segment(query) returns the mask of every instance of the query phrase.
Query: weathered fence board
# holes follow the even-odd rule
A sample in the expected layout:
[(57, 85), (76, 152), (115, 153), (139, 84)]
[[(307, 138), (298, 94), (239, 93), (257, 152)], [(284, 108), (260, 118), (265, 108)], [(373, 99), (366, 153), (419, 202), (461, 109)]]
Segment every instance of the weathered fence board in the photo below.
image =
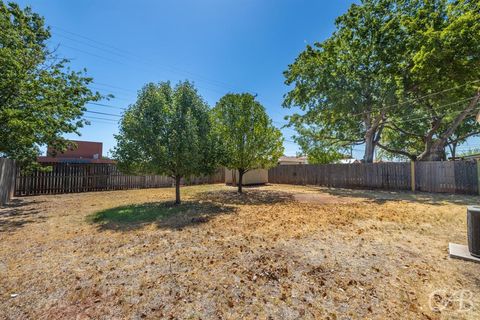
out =
[(450, 193), (478, 194), (478, 187), (477, 166), (475, 162), (471, 161), (448, 161), (443, 162), (415, 162), (415, 189), (419, 191), (431, 192)]
[(0, 205), (4, 205), (10, 200), (13, 195), (14, 191), (15, 179), (15, 163), (12, 159), (0, 158)]
[[(20, 168), (17, 168), (16, 176), (15, 195), (18, 196), (48, 194), (74, 193), (81, 192), (132, 189), (152, 188), (163, 187), (170, 187), (174, 185), (174, 181), (171, 177), (154, 175), (140, 176), (126, 175), (121, 173), (114, 164), (89, 164), (51, 163), (51, 171), (41, 171), (37, 170), (28, 174), (23, 174)], [(214, 175), (202, 177), (193, 177), (182, 180), (182, 184), (187, 185), (214, 183), (224, 182), (224, 169), (217, 171)]]
[(409, 189), (410, 183), (410, 167), (409, 163), (377, 163), (373, 164), (336, 164), (314, 165), (284, 165), (278, 166), (269, 170), (269, 182), (274, 183), (297, 184), (306, 185), (306, 184), (348, 188), (375, 188), (401, 190)]
[[(388, 162), (368, 164), (361, 163), (351, 164), (298, 165), (281, 165), (269, 170), (269, 182), (282, 184), (317, 185), (330, 187), (349, 188), (383, 189), (388, 190), (411, 190), (412, 183), (411, 164), (407, 162), (399, 163)], [(472, 161), (448, 161), (443, 162), (415, 162), (415, 190), (429, 192), (459, 193), (468, 194), (478, 194), (478, 187), (477, 164)]]

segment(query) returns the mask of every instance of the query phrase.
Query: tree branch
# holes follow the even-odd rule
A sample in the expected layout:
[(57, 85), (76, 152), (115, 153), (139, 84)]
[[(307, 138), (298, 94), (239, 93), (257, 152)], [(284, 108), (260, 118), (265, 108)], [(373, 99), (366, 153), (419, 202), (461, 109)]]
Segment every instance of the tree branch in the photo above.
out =
[(452, 135), (457, 128), (462, 122), (469, 113), (472, 112), (480, 100), (480, 88), (474, 98), (463, 111), (463, 112), (459, 114), (450, 126), (442, 135), (442, 139), (446, 139)]
[(408, 131), (401, 128), (394, 123), (392, 122), (387, 122), (393, 126), (385, 125), (386, 128), (390, 128), (390, 129), (399, 131), (399, 132), (404, 134), (407, 135), (415, 136), (423, 139), (424, 137), (423, 135)]
[(480, 134), (480, 130), (477, 131), (473, 132), (472, 132), (468, 134), (466, 134), (453, 140), (448, 141), (448, 144), (458, 143), (460, 141), (467, 138), (475, 135)]
[(377, 146), (378, 146), (386, 151), (391, 153), (403, 155), (409, 158), (413, 161), (415, 161), (417, 157), (417, 156), (408, 152), (391, 148), (384, 145), (379, 142), (377, 142)]

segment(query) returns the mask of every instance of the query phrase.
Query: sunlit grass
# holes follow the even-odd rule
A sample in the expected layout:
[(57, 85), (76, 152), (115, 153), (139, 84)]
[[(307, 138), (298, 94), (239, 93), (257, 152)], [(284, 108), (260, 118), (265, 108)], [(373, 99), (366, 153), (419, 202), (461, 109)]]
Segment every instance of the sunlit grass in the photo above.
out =
[(101, 229), (126, 230), (136, 229), (149, 224), (154, 224), (160, 227), (164, 227), (178, 229), (191, 225), (207, 222), (211, 216), (223, 213), (232, 212), (232, 208), (221, 204), (208, 201), (185, 201), (178, 205), (173, 202), (163, 202), (134, 204), (112, 208), (96, 212), (87, 216), (87, 222), (98, 225)]

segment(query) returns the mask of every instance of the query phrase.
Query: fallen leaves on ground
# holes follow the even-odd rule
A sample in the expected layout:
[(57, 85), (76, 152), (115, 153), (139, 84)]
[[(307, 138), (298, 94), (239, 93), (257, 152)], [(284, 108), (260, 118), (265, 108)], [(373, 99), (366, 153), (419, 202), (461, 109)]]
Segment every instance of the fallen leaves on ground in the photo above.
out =
[[(299, 319), (395, 318), (416, 319), (479, 318), (480, 276), (478, 265), (448, 258), (448, 242), (466, 243), (465, 204), (477, 202), (475, 197), (382, 192), (276, 185), (246, 189), (245, 195), (237, 195), (234, 188), (218, 185), (182, 187), (185, 204), (170, 211), (168, 202), (174, 198), (173, 189), (154, 189), (43, 196), (16, 199), (10, 207), (0, 209), (0, 318), (11, 319), (122, 319), (126, 318), (219, 319)], [(472, 293), (470, 300), (474, 308), (460, 313), (458, 295), (461, 290)]]

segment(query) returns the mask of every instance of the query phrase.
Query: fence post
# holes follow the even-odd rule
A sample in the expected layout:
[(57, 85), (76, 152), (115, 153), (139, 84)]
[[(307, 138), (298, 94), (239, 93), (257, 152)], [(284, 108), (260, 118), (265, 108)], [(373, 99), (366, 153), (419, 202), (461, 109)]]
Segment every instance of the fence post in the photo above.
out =
[(415, 162), (413, 161), (410, 162), (411, 172), (411, 191), (414, 192), (415, 192), (416, 183), (415, 170)]
[(479, 196), (480, 194), (480, 159), (477, 159), (476, 161), (477, 169), (476, 167), (477, 171), (477, 186)]
[(16, 175), (16, 170), (15, 161), (10, 159), (4, 158), (0, 158), (0, 206), (6, 205), (14, 194), (15, 183)]

